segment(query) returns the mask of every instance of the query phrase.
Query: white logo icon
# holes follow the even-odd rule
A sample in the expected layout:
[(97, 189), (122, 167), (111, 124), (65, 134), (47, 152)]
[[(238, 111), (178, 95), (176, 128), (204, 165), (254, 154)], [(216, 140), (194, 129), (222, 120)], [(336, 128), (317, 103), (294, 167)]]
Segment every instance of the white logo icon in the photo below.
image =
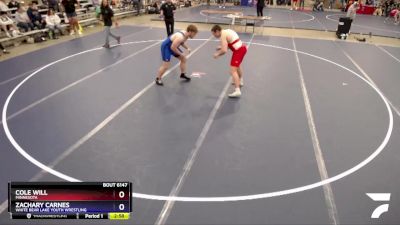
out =
[(31, 214), (29, 213), (26, 215), (28, 220), (29, 219), (31, 218)]
[[(380, 202), (389, 202), (390, 200), (390, 193), (366, 193), (366, 195), (372, 199), (372, 200)], [(389, 209), (389, 204), (383, 204), (379, 206), (372, 212), (371, 218), (377, 219), (378, 218), (384, 213), (388, 211)]]

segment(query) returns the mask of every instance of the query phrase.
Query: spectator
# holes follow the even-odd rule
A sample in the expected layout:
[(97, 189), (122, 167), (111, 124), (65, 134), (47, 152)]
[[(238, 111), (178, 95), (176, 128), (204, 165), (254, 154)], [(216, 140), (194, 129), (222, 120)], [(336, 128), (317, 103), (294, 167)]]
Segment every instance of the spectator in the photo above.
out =
[(285, 5), (287, 6), (291, 5), (291, 0), (285, 0)]
[(92, 0), (92, 3), (95, 8), (95, 14), (97, 19), (100, 19), (101, 12), (100, 3), (101, 5), (100, 0)]
[(299, 8), (300, 10), (304, 10), (304, 6), (305, 0), (300, 0), (299, 4)]
[(158, 14), (160, 13), (157, 2), (154, 2), (151, 6), (147, 6), (147, 10), (149, 14)]
[(136, 13), (137, 16), (140, 15), (140, 7), (141, 9), (140, 4), (140, 0), (132, 0), (133, 7), (137, 10), (137, 15)]
[(15, 14), (15, 19), (17, 23), (17, 26), (25, 32), (27, 32), (34, 29), (34, 26), (29, 17), (27, 13), (22, 5), (19, 5), (17, 12)]
[(191, 7), (192, 5), (192, 1), (190, 0), (185, 0), (184, 3), (184, 7)]
[(299, 0), (292, 0), (291, 5), (290, 11), (291, 10), (297, 10), (297, 1)]
[(0, 49), (3, 54), (9, 54), (10, 52), (6, 50), (2, 44), (0, 42)]
[(70, 35), (75, 35), (73, 34), (78, 33), (80, 36), (82, 33), (79, 28), (79, 23), (77, 17), (76, 11), (76, 7), (79, 7), (79, 2), (76, 0), (62, 0), (62, 2), (61, 2), (67, 17), (69, 21), (70, 29)]
[(164, 18), (165, 23), (167, 31), (167, 35), (169, 36), (174, 33), (174, 12), (176, 9), (175, 5), (173, 4), (171, 0), (165, 0), (167, 1), (163, 4), (162, 4), (160, 8), (161, 14)]
[[(8, 17), (7, 12), (1, 11), (0, 14), (0, 25), (1, 27), (5, 32), (8, 37), (15, 37), (20, 35), (20, 33), (17, 27), (14, 23), (13, 20)], [(11, 33), (11, 34), (9, 33), (10, 31)]]
[(329, 9), (332, 9), (334, 6), (335, 0), (329, 0)]
[(383, 5), (379, 4), (374, 11), (373, 15), (376, 16), (382, 16), (383, 12), (382, 6)]
[(55, 14), (53, 9), (51, 8), (49, 8), (48, 13), (46, 17), (46, 21), (47, 27), (49, 30), (49, 35), (51, 39), (57, 39), (57, 33), (62, 34), (62, 31), (60, 25), (61, 21), (60, 17), (56, 14)]
[[(48, 0), (41, 0), (41, 4), (42, 3), (39, 8), (43, 7), (44, 6), (47, 10), (48, 6)], [(34, 0), (35, 3), (38, 4), (38, 0)]]
[(386, 16), (387, 10), (386, 10), (388, 6), (388, 0), (382, 0), (381, 4), (382, 8), (382, 13), (385, 17)]
[(12, 9), (13, 8), (16, 10), (12, 10), (11, 13), (14, 14), (20, 5), (20, 3), (16, 0), (11, 0), (8, 4), (8, 8)]
[(225, 10), (226, 4), (226, 0), (219, 0), (218, 2), (219, 8), (224, 8)]
[(10, 0), (10, 2), (8, 4), (8, 8), (18, 8), (20, 4), (17, 0)]
[(343, 11), (344, 12), (346, 8), (347, 2), (346, 0), (340, 0), (341, 2), (341, 11)]
[(153, 7), (157, 10), (158, 10), (159, 6), (158, 8), (158, 4), (157, 1), (155, 1), (152, 6)]
[(352, 5), (350, 5), (347, 11), (347, 15), (345, 16), (352, 18), (350, 19), (354, 20), (356, 16), (356, 12), (359, 8), (359, 4), (358, 1), (354, 1)]
[(9, 12), (9, 7), (6, 5), (5, 0), (0, 0), (0, 12)]
[(120, 0), (109, 0), (110, 2), (108, 3), (112, 6), (110, 7), (115, 7), (119, 5), (118, 1)]
[(384, 4), (385, 12), (385, 17), (388, 17), (392, 8), (392, 7), (394, 4), (394, 0), (386, 0)]
[(59, 8), (59, 0), (48, 0), (48, 6), (49, 10), (51, 7), (55, 12), (59, 12), (60, 11)]
[(319, 0), (316, 0), (315, 4), (313, 6), (313, 11), (324, 11), (323, 6), (323, 1)]
[(46, 27), (46, 23), (44, 19), (41, 15), (38, 10), (37, 4), (34, 2), (33, 2), (29, 4), (29, 9), (28, 7), (27, 13), (30, 19), (34, 26), (35, 27), (36, 27), (39, 29), (43, 29)]

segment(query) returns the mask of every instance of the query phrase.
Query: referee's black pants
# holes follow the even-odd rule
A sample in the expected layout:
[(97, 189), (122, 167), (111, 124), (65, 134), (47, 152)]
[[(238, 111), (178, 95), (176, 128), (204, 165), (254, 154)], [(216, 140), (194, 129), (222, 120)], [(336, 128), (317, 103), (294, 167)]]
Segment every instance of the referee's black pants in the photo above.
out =
[(259, 16), (263, 17), (263, 8), (265, 7), (261, 6), (257, 6), (257, 16)]
[(174, 33), (174, 19), (165, 19), (165, 23), (167, 32), (168, 37), (169, 36)]

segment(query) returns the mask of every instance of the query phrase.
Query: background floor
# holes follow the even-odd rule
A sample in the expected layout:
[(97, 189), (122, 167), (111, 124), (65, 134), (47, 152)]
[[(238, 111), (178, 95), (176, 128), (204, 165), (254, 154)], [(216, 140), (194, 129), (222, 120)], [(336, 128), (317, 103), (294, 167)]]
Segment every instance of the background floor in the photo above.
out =
[[(194, 51), (189, 60), (188, 73), (201, 72), (206, 74), (187, 83), (180, 82), (176, 59), (163, 87), (153, 86), (154, 77), (160, 63), (160, 42), (165, 36), (165, 29), (125, 26), (118, 30), (126, 44), (108, 50), (100, 48), (65, 59), (40, 71), (27, 80), (15, 93), (7, 108), (7, 123), (11, 134), (23, 149), (33, 157), (56, 170), (81, 180), (126, 180), (133, 181), (133, 192), (169, 196), (181, 178), (182, 170), (192, 155), (194, 160), (178, 191), (177, 196), (216, 197), (250, 195), (280, 191), (319, 182), (324, 176), (321, 166), (325, 166), (328, 177), (333, 177), (357, 165), (371, 155), (390, 136), (383, 150), (375, 159), (354, 173), (328, 185), (289, 195), (255, 200), (232, 202), (175, 202), (161, 221), (160, 213), (166, 209), (163, 201), (133, 198), (133, 211), (131, 220), (122, 222), (128, 224), (332, 224), (399, 224), (400, 196), (398, 176), (400, 156), (399, 152), (400, 92), (398, 88), (400, 64), (400, 48), (342, 42), (278, 37), (255, 36), (241, 33), (241, 39), (250, 46), (243, 66), (245, 81), (242, 98), (238, 100), (227, 99), (226, 95), (231, 89), (228, 65), (230, 55), (215, 60), (211, 57), (218, 43), (206, 32), (200, 32), (196, 38), (188, 43)], [(90, 35), (1, 62), (2, 74), (0, 82), (0, 100), (2, 107), (11, 91), (25, 78), (35, 70), (62, 58), (101, 46), (103, 42), (103, 33)], [(11, 221), (7, 212), (7, 181), (62, 181), (59, 177), (43, 172), (17, 152), (2, 129), (0, 133), (0, 187), (1, 211), (0, 224), (21, 224), (21, 221)], [(365, 194), (372, 192), (391, 193), (390, 209), (379, 219), (370, 219), (371, 213), (380, 204), (369, 199)], [(390, 115), (383, 100), (372, 86), (377, 87), (390, 103), (393, 111), (393, 130), (391, 130)], [(122, 223), (107, 221), (70, 221), (56, 221), (60, 224), (99, 224)], [(23, 221), (29, 224), (53, 224), (54, 221)], [(318, 156), (314, 136), (318, 138), (323, 161)]]
[[(256, 25), (258, 26), (286, 28), (305, 29), (328, 31), (336, 31), (337, 29), (339, 17), (345, 16), (345, 13), (331, 12), (294, 11), (291, 11), (287, 9), (269, 8), (264, 8), (264, 16), (270, 16), (272, 19)], [(202, 10), (222, 10), (239, 11), (246, 15), (257, 15), (255, 7), (249, 7), (227, 6), (226, 9), (219, 9), (218, 6), (199, 6), (180, 11), (175, 14), (176, 21), (187, 22), (201, 22), (230, 24), (231, 20), (227, 18), (223, 18), (223, 15), (209, 15), (205, 13), (202, 13)], [(354, 33), (370, 34), (380, 36), (400, 38), (400, 25), (394, 25), (393, 22), (385, 22), (385, 17), (379, 17), (367, 15), (357, 15), (351, 26), (351, 32)], [(159, 19), (157, 16), (153, 19)]]

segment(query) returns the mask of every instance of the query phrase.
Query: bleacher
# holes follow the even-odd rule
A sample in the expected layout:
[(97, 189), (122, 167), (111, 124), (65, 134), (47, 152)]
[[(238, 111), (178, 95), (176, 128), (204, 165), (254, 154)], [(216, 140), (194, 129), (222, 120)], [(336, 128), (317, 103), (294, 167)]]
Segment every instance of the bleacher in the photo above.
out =
[[(81, 0), (80, 3), (80, 7), (76, 10), (78, 19), (81, 26), (84, 27), (97, 24), (99, 21), (96, 17), (95, 8), (92, 3), (87, 0)], [(48, 33), (48, 28), (44, 28), (46, 29), (34, 30), (22, 33), (18, 36), (12, 37), (8, 37), (4, 31), (0, 31), (0, 43), (5, 47), (14, 45), (14, 47), (28, 40), (28, 38), (32, 37), (34, 38), (38, 36), (42, 36)], [(119, 18), (137, 14), (137, 10), (130, 8), (122, 8), (114, 7), (114, 16)], [(57, 12), (61, 19), (61, 26), (64, 31), (69, 27), (69, 24), (65, 23), (65, 19), (63, 13)], [(42, 15), (46, 15), (48, 10), (45, 5), (40, 5), (38, 10)], [(11, 14), (10, 18), (15, 18), (15, 14)], [(17, 10), (15, 8), (11, 8), (9, 11)]]

